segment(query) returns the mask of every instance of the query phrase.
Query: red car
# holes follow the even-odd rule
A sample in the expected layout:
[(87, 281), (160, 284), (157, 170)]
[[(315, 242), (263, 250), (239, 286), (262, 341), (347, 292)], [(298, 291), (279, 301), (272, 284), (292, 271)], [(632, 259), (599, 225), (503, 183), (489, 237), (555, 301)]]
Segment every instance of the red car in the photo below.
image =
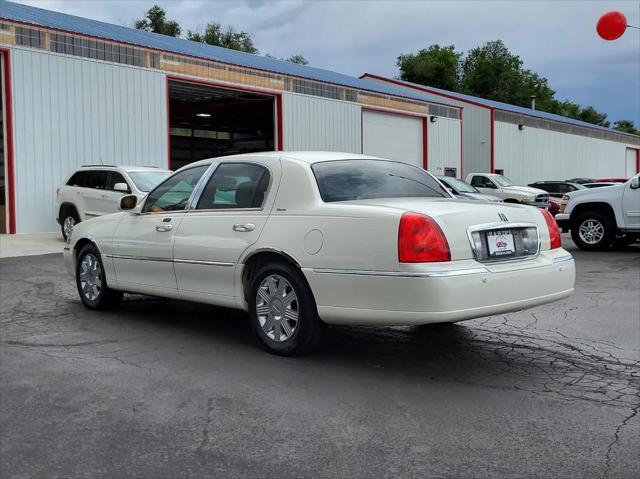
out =
[(598, 178), (593, 181), (594, 182), (609, 182), (620, 183), (624, 183), (629, 179), (627, 178)]
[(562, 200), (558, 198), (556, 198), (549, 196), (548, 201), (549, 205), (547, 209), (552, 216), (555, 216), (558, 212), (559, 214), (561, 203), (562, 205)]

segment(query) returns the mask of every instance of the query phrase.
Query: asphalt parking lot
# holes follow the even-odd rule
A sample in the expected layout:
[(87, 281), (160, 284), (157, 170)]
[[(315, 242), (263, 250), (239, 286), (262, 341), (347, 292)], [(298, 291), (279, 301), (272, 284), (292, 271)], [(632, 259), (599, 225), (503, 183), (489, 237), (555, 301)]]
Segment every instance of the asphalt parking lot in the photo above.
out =
[(251, 334), (247, 319), (240, 313), (205, 306), (136, 296), (127, 297), (119, 311), (93, 312), (84, 309), (58, 255), (0, 259), (1, 341), (0, 476), (4, 478), (106, 477), (110, 478), (235, 477), (563, 477), (640, 478), (640, 397), (640, 248), (604, 253), (586, 253), (566, 244), (577, 260), (577, 292), (568, 300), (522, 312), (465, 322), (458, 325), (414, 328), (332, 328), (324, 350), (303, 358), (280, 358), (261, 351)]

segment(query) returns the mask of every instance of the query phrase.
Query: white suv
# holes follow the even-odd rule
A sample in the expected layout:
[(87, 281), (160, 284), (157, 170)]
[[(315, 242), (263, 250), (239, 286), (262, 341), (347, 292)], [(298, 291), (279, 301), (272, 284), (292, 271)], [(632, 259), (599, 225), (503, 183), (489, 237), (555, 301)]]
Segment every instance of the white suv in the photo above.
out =
[(171, 171), (152, 167), (120, 166), (105, 166), (91, 165), (81, 167), (73, 172), (63, 186), (57, 189), (56, 208), (57, 220), (61, 227), (63, 236), (66, 240), (76, 223), (94, 217), (112, 213), (119, 211), (119, 201), (122, 196), (129, 194), (134, 194), (140, 199), (172, 173)]

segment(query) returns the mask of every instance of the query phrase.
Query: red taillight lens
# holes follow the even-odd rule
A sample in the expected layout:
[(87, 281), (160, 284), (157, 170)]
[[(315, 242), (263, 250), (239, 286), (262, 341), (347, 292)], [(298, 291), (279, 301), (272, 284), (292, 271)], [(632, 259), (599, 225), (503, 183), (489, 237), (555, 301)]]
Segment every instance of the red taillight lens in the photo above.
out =
[(431, 218), (427, 216), (415, 213), (403, 213), (400, 222), (398, 236), (398, 256), (399, 262), (408, 263), (450, 261), (451, 257), (448, 243), (442, 231), (436, 222)]
[(559, 228), (555, 220), (551, 214), (547, 211), (543, 209), (540, 209), (548, 228), (550, 240), (550, 249), (555, 249), (561, 247), (561, 236)]

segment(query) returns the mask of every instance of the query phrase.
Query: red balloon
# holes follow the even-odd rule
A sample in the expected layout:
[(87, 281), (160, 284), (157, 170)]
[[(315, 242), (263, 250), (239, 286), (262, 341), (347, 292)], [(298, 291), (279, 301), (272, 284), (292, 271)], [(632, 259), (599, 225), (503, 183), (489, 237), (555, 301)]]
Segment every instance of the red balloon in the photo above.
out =
[(596, 29), (599, 36), (606, 40), (615, 40), (623, 35), (627, 26), (627, 19), (623, 13), (616, 11), (612, 11), (604, 14), (600, 17), (597, 23)]

